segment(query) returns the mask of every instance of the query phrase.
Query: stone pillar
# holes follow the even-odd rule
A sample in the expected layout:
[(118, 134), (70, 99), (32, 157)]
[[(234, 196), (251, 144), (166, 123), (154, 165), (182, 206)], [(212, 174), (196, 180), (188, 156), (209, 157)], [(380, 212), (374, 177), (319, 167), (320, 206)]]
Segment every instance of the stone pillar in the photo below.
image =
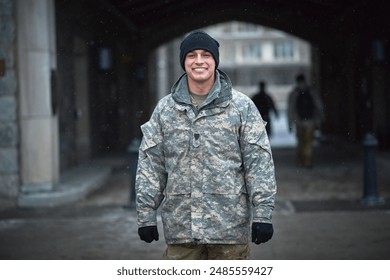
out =
[(168, 48), (167, 44), (162, 46), (160, 46), (157, 50), (157, 54), (156, 58), (157, 60), (157, 64), (155, 68), (153, 69), (157, 69), (157, 85), (156, 89), (157, 93), (157, 101), (163, 98), (169, 91), (171, 86), (168, 83), (167, 63), (168, 59), (167, 54)]
[(17, 15), (18, 65), (19, 87), (19, 111), (21, 135), (20, 144), (21, 178), (22, 190), (30, 192), (39, 191), (50, 191), (59, 178), (58, 129), (58, 118), (53, 113), (51, 93), (51, 71), (56, 68), (55, 53), (55, 41), (54, 0), (42, 0), (28, 1), (18, 0), (16, 5)]

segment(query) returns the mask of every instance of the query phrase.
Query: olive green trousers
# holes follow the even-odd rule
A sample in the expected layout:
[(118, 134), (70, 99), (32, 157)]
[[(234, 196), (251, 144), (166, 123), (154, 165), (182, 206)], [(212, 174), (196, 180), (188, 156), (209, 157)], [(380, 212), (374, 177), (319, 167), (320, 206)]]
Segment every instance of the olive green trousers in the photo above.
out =
[(248, 260), (250, 257), (250, 248), (249, 244), (180, 244), (170, 245), (168, 244), (163, 256), (163, 259), (168, 260), (234, 260)]

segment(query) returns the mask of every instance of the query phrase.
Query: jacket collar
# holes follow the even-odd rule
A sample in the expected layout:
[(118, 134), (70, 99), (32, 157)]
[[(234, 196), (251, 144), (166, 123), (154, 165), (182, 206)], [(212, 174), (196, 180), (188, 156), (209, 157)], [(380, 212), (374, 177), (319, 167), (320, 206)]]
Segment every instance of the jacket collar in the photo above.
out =
[[(208, 107), (224, 107), (228, 106), (232, 97), (232, 85), (230, 80), (226, 73), (218, 69), (217, 68), (215, 82), (208, 96), (203, 104), (200, 109)], [(187, 80), (188, 79), (187, 74), (184, 73), (173, 86), (171, 90), (172, 97), (177, 104), (188, 106), (192, 106), (190, 99)]]

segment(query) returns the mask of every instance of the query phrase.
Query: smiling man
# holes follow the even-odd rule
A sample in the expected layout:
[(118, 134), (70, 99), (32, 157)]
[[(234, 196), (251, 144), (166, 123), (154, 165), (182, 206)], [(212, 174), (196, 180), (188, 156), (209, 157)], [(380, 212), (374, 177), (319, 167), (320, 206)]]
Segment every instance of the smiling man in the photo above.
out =
[(160, 206), (165, 238), (167, 244), (164, 259), (250, 259), (249, 239), (256, 244), (266, 243), (273, 236), (272, 216), (276, 190), (274, 166), (271, 150), (264, 123), (256, 107), (250, 98), (234, 89), (227, 75), (219, 69), (219, 43), (203, 31), (198, 30), (189, 34), (182, 42), (180, 48), (180, 63), (185, 72), (173, 86), (170, 94), (159, 101), (149, 121), (141, 126), (143, 137), (140, 149), (136, 181), (138, 225), (138, 232), (141, 239), (148, 243), (159, 240), (157, 225), (157, 210)]

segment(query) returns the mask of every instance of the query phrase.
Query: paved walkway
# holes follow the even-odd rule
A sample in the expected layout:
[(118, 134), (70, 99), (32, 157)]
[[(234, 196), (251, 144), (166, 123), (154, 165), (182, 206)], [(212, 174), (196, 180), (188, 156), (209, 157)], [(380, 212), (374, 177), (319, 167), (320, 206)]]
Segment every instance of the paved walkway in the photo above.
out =
[[(316, 148), (315, 157), (315, 166), (311, 169), (303, 169), (295, 166), (295, 151), (291, 149), (273, 149), (277, 174), (278, 192), (274, 221), (275, 235), (271, 241), (260, 246), (252, 245), (252, 259), (390, 259), (390, 204), (369, 207), (361, 205), (359, 201), (362, 195), (362, 154), (357, 148), (341, 149), (335, 145), (327, 144)], [(0, 259), (160, 259), (165, 247), (161, 222), (159, 223), (160, 241), (149, 244), (140, 241), (137, 234), (136, 217), (135, 209), (129, 208), (128, 168), (124, 167), (116, 169), (105, 186), (81, 202), (68, 206), (49, 208), (27, 209), (14, 209), (0, 211)], [(383, 153), (378, 158), (378, 188), (380, 195), (389, 200), (390, 190), (389, 154)]]

